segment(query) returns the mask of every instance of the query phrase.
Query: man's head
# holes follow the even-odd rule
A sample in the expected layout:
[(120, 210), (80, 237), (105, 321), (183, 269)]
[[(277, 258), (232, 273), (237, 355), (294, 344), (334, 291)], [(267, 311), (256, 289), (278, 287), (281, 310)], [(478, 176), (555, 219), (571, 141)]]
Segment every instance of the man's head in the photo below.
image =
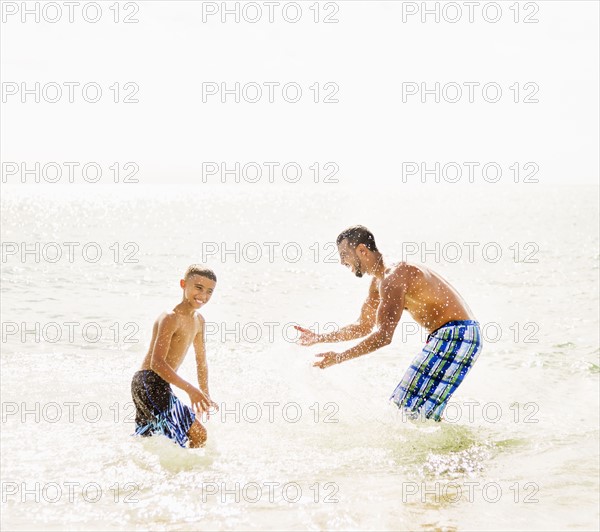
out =
[(209, 301), (215, 288), (217, 280), (216, 276), (213, 270), (209, 269), (197, 264), (192, 264), (187, 269), (185, 273), (184, 278), (180, 280), (180, 285), (184, 292), (182, 297), (193, 307), (198, 309)]
[(340, 261), (342, 265), (350, 268), (357, 277), (362, 277), (364, 273), (371, 273), (371, 269), (376, 263), (380, 256), (373, 234), (365, 227), (360, 225), (356, 225), (348, 228), (341, 232), (338, 236), (336, 242), (340, 256)]

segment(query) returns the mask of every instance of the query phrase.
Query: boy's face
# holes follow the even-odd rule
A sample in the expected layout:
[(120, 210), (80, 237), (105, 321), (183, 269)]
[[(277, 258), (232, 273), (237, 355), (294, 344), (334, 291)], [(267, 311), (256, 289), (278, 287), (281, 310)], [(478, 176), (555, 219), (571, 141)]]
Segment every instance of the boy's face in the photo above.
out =
[(216, 286), (216, 282), (203, 276), (197, 275), (191, 275), (191, 276), (180, 281), (180, 285), (184, 291), (184, 299), (193, 307), (197, 309), (206, 304), (210, 299)]

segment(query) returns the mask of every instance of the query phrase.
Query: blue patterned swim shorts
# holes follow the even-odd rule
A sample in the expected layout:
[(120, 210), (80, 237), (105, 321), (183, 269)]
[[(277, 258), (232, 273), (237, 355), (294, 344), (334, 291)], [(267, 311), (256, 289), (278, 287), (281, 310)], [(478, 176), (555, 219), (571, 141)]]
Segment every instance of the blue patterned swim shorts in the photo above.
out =
[(414, 359), (390, 398), (399, 408), (403, 408), (413, 418), (423, 417), (441, 421), (441, 416), (451, 396), (461, 383), (479, 355), (482, 347), (480, 327), (477, 321), (471, 320), (451, 321), (431, 333), (423, 349)]
[(187, 434), (195, 419), (195, 415), (191, 408), (185, 405), (173, 394), (170, 384), (152, 370), (140, 370), (134, 374), (131, 386), (132, 397), (136, 408), (136, 416), (135, 420), (136, 426), (135, 435), (150, 436), (157, 433), (162, 434), (175, 441), (184, 448), (188, 439)]

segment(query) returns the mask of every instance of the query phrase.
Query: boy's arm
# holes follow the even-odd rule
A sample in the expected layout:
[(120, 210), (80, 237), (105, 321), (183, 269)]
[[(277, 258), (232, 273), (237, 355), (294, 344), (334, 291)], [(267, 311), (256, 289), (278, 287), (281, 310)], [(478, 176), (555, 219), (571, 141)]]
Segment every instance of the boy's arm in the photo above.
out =
[(169, 365), (166, 361), (172, 338), (176, 331), (177, 327), (177, 318), (173, 315), (167, 315), (159, 321), (156, 341), (154, 347), (152, 354), (150, 368), (167, 382), (178, 387), (190, 395), (194, 407), (198, 402), (203, 409), (207, 409), (209, 405), (206, 397), (195, 387), (177, 374)]
[(382, 301), (377, 312), (377, 330), (351, 349), (349, 349), (340, 354), (331, 352), (316, 355), (316, 357), (324, 357), (313, 365), (323, 369), (332, 365), (361, 356), (376, 350), (389, 344), (392, 340), (394, 332), (403, 312), (405, 304), (406, 287), (402, 281), (398, 279), (388, 279), (382, 285)]
[(196, 335), (193, 342), (196, 355), (197, 373), (198, 381), (200, 388), (205, 395), (207, 399), (209, 407), (206, 413), (217, 412), (219, 409), (218, 405), (210, 398), (208, 383), (208, 370), (204, 337), (205, 322), (201, 316), (198, 316), (200, 323), (199, 331)]
[(193, 342), (196, 358), (197, 372), (198, 382), (201, 390), (209, 397), (208, 378), (208, 368), (207, 364), (204, 334), (205, 323), (203, 318), (199, 316), (200, 326), (199, 332), (196, 335)]
[(316, 334), (306, 329), (296, 326), (296, 328), (301, 334), (299, 340), (300, 345), (304, 345), (308, 346), (318, 343), (326, 343), (347, 341), (363, 337), (373, 330), (376, 323), (376, 316), (380, 301), (379, 291), (376, 280), (374, 278), (371, 283), (368, 296), (361, 309), (360, 316), (356, 323), (344, 327), (335, 332), (324, 334)]

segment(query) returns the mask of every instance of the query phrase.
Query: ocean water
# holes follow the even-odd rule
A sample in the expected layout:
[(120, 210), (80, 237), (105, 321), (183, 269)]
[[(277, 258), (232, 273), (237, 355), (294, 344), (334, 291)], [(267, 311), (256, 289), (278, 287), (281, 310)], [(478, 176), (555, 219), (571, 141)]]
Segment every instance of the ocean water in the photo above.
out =
[[(599, 528), (599, 423), (598, 186), (391, 187), (387, 190), (265, 187), (102, 187), (86, 186), (4, 188), (2, 200), (2, 341), (1, 374), (2, 414), (1, 455), (2, 529), (331, 530), (590, 530)], [(346, 345), (297, 347), (291, 323), (327, 330), (354, 321), (368, 289), (368, 278), (358, 279), (338, 264), (332, 245), (339, 231), (355, 222), (369, 226), (388, 262), (403, 259), (435, 268), (459, 290), (483, 326), (485, 343), (479, 360), (451, 400), (445, 423), (409, 421), (387, 400), (425, 338), (405, 315), (391, 346), (325, 371), (311, 368), (315, 354)], [(129, 385), (147, 349), (155, 317), (181, 300), (178, 281), (188, 264), (202, 261), (215, 269), (219, 279), (214, 297), (202, 311), (206, 321), (211, 394), (222, 410), (206, 422), (209, 439), (204, 449), (182, 449), (163, 438), (135, 439)], [(179, 373), (194, 383), (194, 356), (190, 352)]]

